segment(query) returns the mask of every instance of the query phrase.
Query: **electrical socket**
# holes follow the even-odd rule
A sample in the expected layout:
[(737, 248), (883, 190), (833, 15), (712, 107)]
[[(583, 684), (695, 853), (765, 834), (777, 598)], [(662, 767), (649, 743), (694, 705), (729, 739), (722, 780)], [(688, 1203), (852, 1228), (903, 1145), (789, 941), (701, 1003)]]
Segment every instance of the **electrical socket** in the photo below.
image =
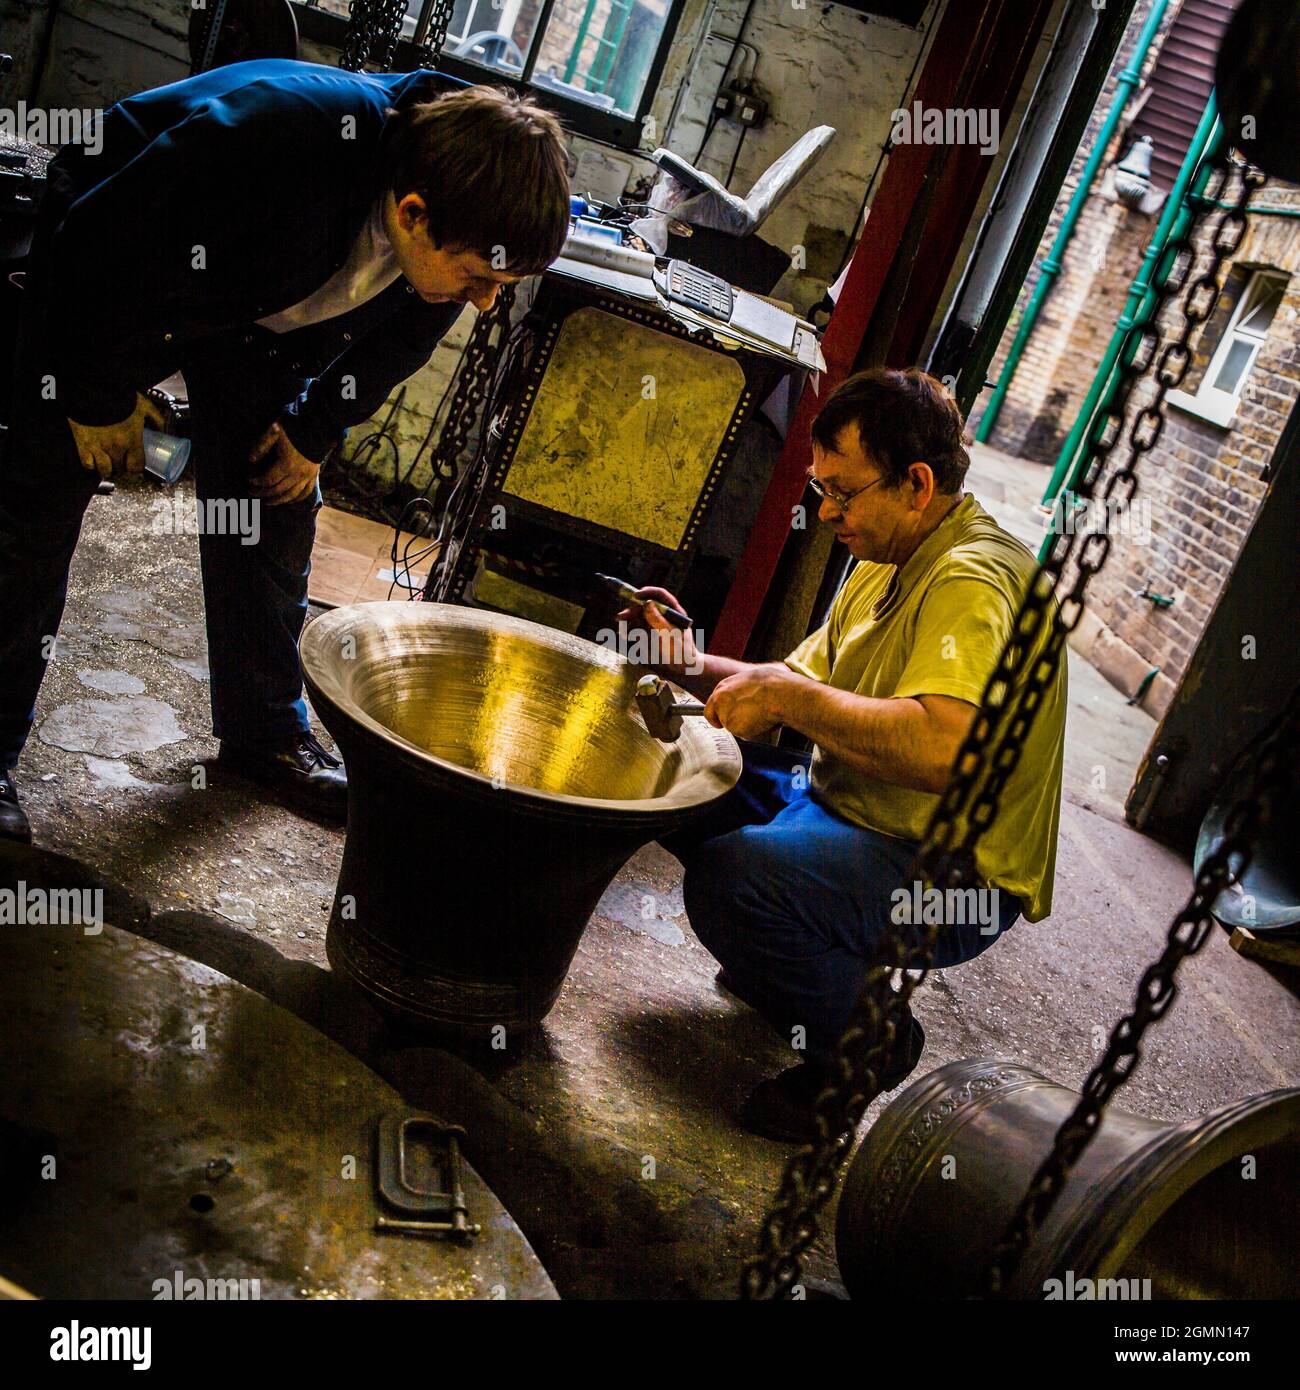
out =
[(759, 127), (765, 122), (769, 113), (769, 104), (759, 93), (757, 85), (748, 79), (742, 79), (734, 84), (723, 87), (719, 93), (719, 98), (726, 98), (726, 110), (715, 100), (715, 109), (719, 115), (726, 116), (747, 127)]
[(743, 96), (740, 100), (736, 114), (736, 119), (742, 124), (748, 127), (757, 127), (762, 125), (766, 119), (768, 111), (768, 105), (766, 101), (751, 93)]

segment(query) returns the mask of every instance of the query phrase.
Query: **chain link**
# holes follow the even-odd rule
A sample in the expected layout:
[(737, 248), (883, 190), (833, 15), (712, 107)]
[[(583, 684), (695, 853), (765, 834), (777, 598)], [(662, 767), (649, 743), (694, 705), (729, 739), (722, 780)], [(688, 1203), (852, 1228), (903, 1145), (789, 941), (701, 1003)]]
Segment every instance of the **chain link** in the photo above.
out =
[(515, 297), (515, 286), (507, 283), (499, 290), (496, 303), (488, 313), (478, 313), (467, 343), (464, 362), (458, 375), (449, 407), (447, 419), (430, 459), (436, 476), (449, 480), (457, 477), (459, 460), (467, 448), (469, 438), (487, 395), (499, 351), (493, 344), (494, 333), (499, 327), (502, 339), (509, 329), (509, 321)]
[(440, 58), (446, 39), (447, 31), (454, 7), (454, 0), (439, 0), (431, 15), (429, 28), (417, 54), (417, 66), (424, 68), (433, 68)]
[(460, 464), (490, 392), (511, 328), (511, 318), (516, 296), (516, 285), (502, 285), (491, 311), (478, 314), (466, 347), (464, 360), (457, 377), (447, 417), (430, 460), (434, 475), (445, 480), (457, 479), (449, 500), (443, 530), (444, 544), (431, 565), (423, 596), (430, 601), (446, 601), (457, 579), (490, 472), (485, 436), (491, 421), (481, 420), (480, 444), (474, 460)]
[[(349, 24), (339, 62), (340, 67), (359, 72), (371, 61), (383, 71), (390, 68), (407, 9), (406, 0), (351, 0)], [(439, 0), (430, 16), (429, 28), (417, 52), (417, 67), (433, 68), (441, 55), (454, 6), (454, 0)]]
[(339, 59), (339, 66), (352, 71), (362, 71), (371, 61), (382, 70), (389, 70), (406, 11), (406, 0), (351, 0), (349, 25)]
[[(1087, 532), (1078, 548), (1073, 581), (1058, 599), (1078, 537), (1073, 527), (1056, 528), (1047, 556), (1030, 584), (912, 868), (916, 879), (946, 889), (975, 883), (975, 845), (995, 818), (1000, 798), (1060, 664), (1066, 639), (1082, 618), (1087, 585), (1107, 561), (1112, 541), (1107, 533)], [(857, 1125), (881, 1087), (881, 1076), (893, 1054), (911, 996), (930, 970), (941, 924), (889, 924), (833, 1061), (831, 1080), (814, 1105), (819, 1140), (791, 1155), (772, 1207), (761, 1225), (758, 1253), (744, 1267), (740, 1288), (744, 1298), (788, 1297), (799, 1277), (802, 1256), (818, 1235), (817, 1215), (831, 1195)], [(1219, 857), (1199, 877), (1193, 896), (1170, 930), (1170, 946), (1143, 979), (1140, 1006), (1117, 1025), (1110, 1048), (1090, 1079), (1075, 1116), (1065, 1124), (999, 1251), (989, 1291), (1001, 1292), (1034, 1227), (1042, 1220), (1098, 1122), (1106, 1099), (1132, 1073), (1144, 1028), (1170, 1005), (1176, 964), (1204, 942), (1215, 883), (1226, 882)], [(1230, 177), (1231, 165), (1222, 155), (1211, 170), (1210, 186), (1155, 268), (1153, 311), (1123, 340), (1117, 388), (1088, 434), (1075, 497), (1088, 502), (1120, 437), (1135, 385), (1149, 369), (1159, 347), (1157, 321), (1162, 310), (1184, 285), (1196, 258), (1193, 235)], [(1106, 504), (1130, 502), (1137, 489), (1136, 464), (1160, 439), (1166, 392), (1181, 382), (1191, 362), (1190, 336), (1217, 302), (1222, 265), (1242, 242), (1250, 194), (1265, 181), (1261, 172), (1244, 167), (1237, 202), (1219, 218), (1210, 249), (1211, 265), (1188, 289), (1182, 333), (1159, 357), (1154, 398), (1137, 410), (1129, 433), (1130, 455), (1107, 479), (1102, 496)], [(1221, 861), (1243, 852), (1261, 821), (1239, 805), (1229, 817), (1231, 846)]]

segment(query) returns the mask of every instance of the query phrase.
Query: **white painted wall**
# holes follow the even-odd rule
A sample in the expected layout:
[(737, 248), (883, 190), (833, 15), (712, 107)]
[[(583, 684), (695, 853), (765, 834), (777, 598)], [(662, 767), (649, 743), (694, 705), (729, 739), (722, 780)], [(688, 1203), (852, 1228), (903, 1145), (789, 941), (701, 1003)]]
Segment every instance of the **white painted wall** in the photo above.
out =
[[(743, 41), (759, 50), (755, 77), (772, 102), (769, 122), (746, 137), (730, 188), (744, 195), (768, 166), (810, 128), (829, 123), (838, 135), (809, 176), (771, 216), (759, 235), (786, 250), (808, 242), (809, 224), (837, 229), (850, 237), (865, 188), (889, 133), (891, 111), (904, 104), (910, 77), (939, 7), (934, 5), (919, 29), (816, 0), (756, 0)], [(681, 51), (687, 67), (693, 49), (700, 56), (667, 138), (656, 140), (693, 162), (705, 132), (712, 96), (721, 80), (733, 45), (724, 37), (738, 35), (745, 8), (744, 0), (703, 0), (691, 5), (674, 57)], [(699, 163), (708, 172), (725, 181), (740, 129), (730, 122), (719, 122)], [(802, 310), (820, 298), (825, 284), (791, 274), (776, 290)], [(682, 79), (671, 73), (651, 111), (663, 128)], [(731, 67), (731, 77), (751, 71), (753, 57), (740, 51)]]
[[(79, 108), (110, 105), (128, 95), (181, 79), (188, 74), (189, 63), (186, 36), (190, 13), (189, 0), (62, 0), (54, 29), (54, 36), (38, 100), (45, 106)], [(0, 0), (0, 21), (14, 4), (31, 9), (30, 0)], [(40, 10), (48, 10), (47, 0), (41, 0)]]

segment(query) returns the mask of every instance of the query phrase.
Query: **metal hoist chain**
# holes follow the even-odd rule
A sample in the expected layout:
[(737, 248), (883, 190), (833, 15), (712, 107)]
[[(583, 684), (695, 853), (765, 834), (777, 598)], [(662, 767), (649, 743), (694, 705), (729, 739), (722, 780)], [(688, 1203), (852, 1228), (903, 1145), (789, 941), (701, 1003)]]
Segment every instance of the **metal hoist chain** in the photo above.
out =
[(431, 465), (437, 477), (450, 481), (457, 476), (459, 460), (467, 447), (470, 436), (488, 393), (500, 350), (493, 346), (493, 336), (499, 328), (499, 342), (505, 342), (516, 293), (514, 284), (507, 284), (500, 287), (496, 302), (488, 313), (478, 313), (467, 343), (464, 361), (457, 377), (446, 421), (431, 456)]
[(407, 9), (407, 0), (351, 0), (349, 25), (339, 59), (339, 66), (360, 73), (371, 61), (384, 71), (389, 69)]
[[(502, 350), (510, 333), (510, 320), (516, 296), (516, 286), (509, 284), (501, 286), (494, 306), (486, 313), (479, 313), (466, 346), (465, 359), (458, 374), (446, 420), (430, 458), (434, 476), (446, 480), (457, 479), (450, 496), (444, 521), (442, 549), (432, 564), (424, 592), (427, 601), (445, 601), (456, 575), (489, 473), (491, 462), (482, 446), (477, 452), (484, 457), (465, 462), (464, 470), (477, 471), (478, 477), (468, 477), (457, 467), (489, 395)], [(484, 418), (480, 427), (485, 432), (491, 423)], [(493, 346), (493, 336), (499, 333), (498, 346)]]
[[(389, 70), (407, 8), (407, 0), (351, 0), (349, 25), (339, 62), (342, 67), (359, 72), (371, 61), (384, 70)], [(441, 55), (454, 6), (454, 0), (439, 0), (430, 15), (428, 29), (417, 53), (417, 67), (432, 67)]]
[(417, 53), (417, 67), (426, 68), (434, 66), (440, 57), (446, 40), (446, 35), (454, 7), (455, 0), (439, 0), (430, 16), (429, 28)]
[[(1052, 1151), (1040, 1166), (996, 1250), (987, 1274), (986, 1293), (995, 1297), (1005, 1293), (1031, 1237), (1050, 1212), (1077, 1161), (1100, 1127), (1105, 1106), (1114, 1092), (1128, 1080), (1141, 1058), (1140, 1044), (1148, 1027), (1166, 1014), (1177, 994), (1175, 975), (1182, 961), (1202, 949), (1213, 931), (1212, 908), (1221, 891), (1245, 872), (1260, 836), (1279, 815), (1300, 763), (1300, 694), (1296, 692), (1281, 721), (1255, 755), (1249, 787), (1228, 812), (1223, 841), (1202, 865), (1187, 901), (1171, 922), (1161, 956), (1141, 975), (1132, 1009), (1115, 1024), (1103, 1055), (1084, 1082), (1078, 1104), (1056, 1133)], [(1192, 361), (1191, 337), (1195, 327), (1210, 317), (1218, 300), (1222, 265), (1236, 253), (1247, 230), (1247, 203), (1252, 193), (1264, 183), (1264, 175), (1248, 165), (1242, 169), (1237, 201), (1217, 221), (1211, 242), (1209, 267), (1190, 284), (1183, 304), (1184, 324), (1179, 339), (1166, 346), (1157, 363), (1155, 396), (1136, 415), (1130, 431), (1130, 460), (1106, 488), (1107, 499), (1122, 479), (1131, 500), (1137, 484), (1132, 469), (1139, 455), (1152, 450), (1163, 428), (1165, 395), (1180, 385)], [(1182, 286), (1171, 272), (1161, 295), (1170, 295)], [(1094, 574), (1104, 562), (1104, 553), (1091, 568)], [(1081, 568), (1078, 592), (1087, 578)], [(1181, 278), (1191, 270), (1191, 256)]]
[[(1112, 540), (1106, 531), (1085, 533), (1070, 588), (1058, 604), (1054, 597), (1076, 545), (1075, 527), (1056, 528), (1051, 549), (1026, 594), (913, 865), (914, 878), (941, 888), (961, 888), (975, 883), (974, 846), (995, 817), (1003, 789), (1019, 761), (1029, 732), (1059, 667), (1066, 639), (1082, 618), (1085, 589), (1108, 558)], [(911, 996), (928, 974), (942, 924), (890, 923), (838, 1047), (830, 1082), (815, 1102), (819, 1140), (791, 1155), (773, 1204), (762, 1225), (758, 1253), (745, 1264), (740, 1291), (746, 1299), (789, 1297), (799, 1278), (801, 1258), (818, 1235), (817, 1215), (831, 1196), (861, 1116), (881, 1089), (881, 1075), (893, 1053)], [(1182, 957), (1203, 945), (1215, 883), (1225, 882), (1229, 857), (1242, 854), (1259, 822), (1251, 807), (1238, 805), (1229, 817), (1231, 847), (1198, 877), (1196, 890), (1171, 929), (1167, 950), (1143, 979), (1144, 1002), (1118, 1026), (1071, 1122), (1067, 1122), (1015, 1220), (990, 1278), (990, 1291), (999, 1292), (1035, 1225), (1042, 1220), (1100, 1117), (1106, 1098), (1132, 1072), (1143, 1031), (1173, 1000), (1173, 973)], [(1190, 338), (1215, 307), (1223, 264), (1236, 250), (1246, 229), (1249, 197), (1265, 180), (1260, 172), (1245, 165), (1236, 203), (1219, 218), (1211, 241), (1209, 267), (1187, 290), (1182, 332), (1160, 355), (1153, 399), (1137, 411), (1129, 433), (1130, 457), (1104, 482), (1103, 501), (1127, 505), (1136, 492), (1136, 463), (1155, 446), (1163, 427), (1165, 395), (1181, 382), (1191, 362)], [(1196, 259), (1192, 237), (1226, 185), (1232, 169), (1225, 154), (1215, 164), (1211, 181), (1216, 191), (1201, 198), (1155, 269), (1153, 312), (1123, 341), (1118, 385), (1104, 413), (1089, 432), (1085, 465), (1073, 495), (1088, 502), (1123, 429), (1130, 398), (1159, 349), (1158, 316), (1185, 283)]]

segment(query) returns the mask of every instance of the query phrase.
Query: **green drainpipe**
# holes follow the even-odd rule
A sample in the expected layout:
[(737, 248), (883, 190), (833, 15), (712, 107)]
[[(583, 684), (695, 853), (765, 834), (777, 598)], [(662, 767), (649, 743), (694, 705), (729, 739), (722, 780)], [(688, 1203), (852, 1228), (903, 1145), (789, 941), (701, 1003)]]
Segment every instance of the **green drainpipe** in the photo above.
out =
[(1170, 0), (1154, 0), (1130, 61), (1118, 75), (1115, 95), (1049, 252), (1042, 264), (1039, 278), (1022, 317), (994, 392), (983, 414), (975, 436), (978, 442), (988, 442), (1022, 355), (1042, 307), (1063, 265), (1063, 257), (1102, 160), (1121, 119), (1130, 95), (1138, 83), (1143, 62), (1166, 11)]
[[(1041, 502), (1050, 506), (1065, 486), (1072, 489), (1087, 459), (1086, 450), (1075, 460), (1091, 425), (1108, 407), (1117, 389), (1122, 356), (1125, 365), (1133, 360), (1140, 343), (1141, 331), (1149, 320), (1157, 298), (1152, 284), (1171, 241), (1179, 239), (1192, 215), (1192, 202), (1199, 198), (1209, 178), (1211, 161), (1223, 143), (1224, 134), (1212, 92), (1129, 293), (1122, 313), (1073, 426), (1063, 446)], [(1054, 534), (1050, 528), (1040, 551), (1040, 560), (1046, 557)]]
[[(1251, 217), (1264, 216), (1277, 216), (1287, 218), (1295, 218), (1300, 217), (1300, 207), (1266, 206), (1251, 204), (1250, 213)], [(1235, 207), (1236, 203), (1221, 200), (1211, 202), (1213, 206), (1226, 209)]]
[(1136, 691), (1125, 703), (1130, 706), (1136, 706), (1140, 704), (1155, 678), (1161, 672), (1158, 666), (1150, 669), (1143, 678)]
[(562, 80), (572, 85), (580, 56), (596, 6), (598, 0), (587, 0), (586, 8), (581, 20), (578, 33), (567, 60)]

